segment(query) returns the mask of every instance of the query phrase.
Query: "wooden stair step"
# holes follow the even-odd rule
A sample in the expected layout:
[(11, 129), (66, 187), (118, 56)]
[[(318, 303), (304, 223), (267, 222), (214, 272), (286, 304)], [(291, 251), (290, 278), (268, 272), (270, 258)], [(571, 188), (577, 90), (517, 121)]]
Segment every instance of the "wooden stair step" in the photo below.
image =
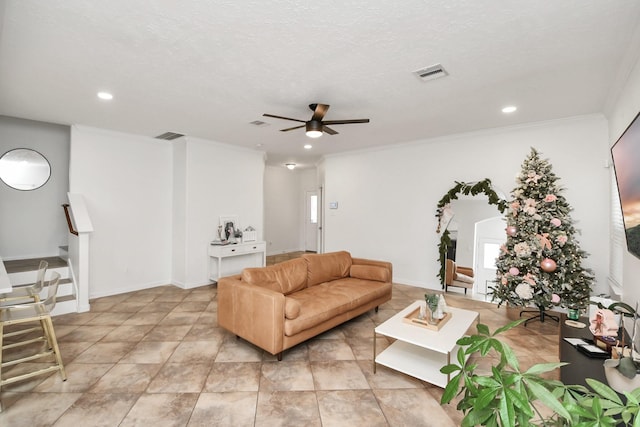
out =
[(50, 257), (14, 260), (3, 261), (8, 274), (15, 273), (34, 271), (38, 269), (39, 264), (41, 260), (46, 260), (49, 264), (48, 269), (64, 267), (68, 266), (66, 261), (58, 256)]

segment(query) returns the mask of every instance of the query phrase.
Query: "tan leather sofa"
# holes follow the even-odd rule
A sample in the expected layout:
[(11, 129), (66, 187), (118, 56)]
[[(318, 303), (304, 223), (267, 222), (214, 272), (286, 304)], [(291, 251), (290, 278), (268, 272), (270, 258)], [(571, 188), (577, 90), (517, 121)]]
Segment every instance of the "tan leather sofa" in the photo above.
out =
[(466, 295), (468, 289), (473, 289), (474, 279), (473, 280), (474, 275), (473, 268), (458, 266), (453, 260), (447, 259), (445, 269), (445, 293), (447, 290), (448, 286), (463, 287)]
[(300, 258), (261, 268), (247, 268), (239, 275), (221, 278), (218, 283), (218, 325), (281, 359), (283, 351), (357, 316), (390, 300), (392, 295), (392, 265), (388, 262), (352, 258), (348, 251), (321, 254), (305, 254)]

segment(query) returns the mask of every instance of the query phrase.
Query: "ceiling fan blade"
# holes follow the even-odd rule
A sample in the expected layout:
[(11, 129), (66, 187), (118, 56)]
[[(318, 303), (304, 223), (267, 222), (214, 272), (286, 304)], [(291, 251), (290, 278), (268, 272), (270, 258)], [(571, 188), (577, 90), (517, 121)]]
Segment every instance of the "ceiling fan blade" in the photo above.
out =
[(337, 120), (323, 121), (323, 124), (328, 125), (348, 124), (363, 123), (369, 123), (370, 119), (353, 119), (351, 120)]
[(331, 105), (321, 104), (316, 104), (314, 111), (314, 113), (311, 120), (316, 121), (321, 121), (323, 117), (324, 117), (330, 106)]
[(299, 122), (306, 123), (306, 121), (297, 119), (291, 118), (275, 115), (265, 113), (263, 116), (287, 120), (295, 121)]
[(303, 128), (307, 125), (301, 125), (299, 126), (292, 127), (290, 128), (282, 129), (279, 131), (284, 132), (297, 129), (302, 128)]
[(338, 134), (338, 132), (332, 129), (327, 126), (323, 126), (323, 131), (330, 135), (334, 135)]

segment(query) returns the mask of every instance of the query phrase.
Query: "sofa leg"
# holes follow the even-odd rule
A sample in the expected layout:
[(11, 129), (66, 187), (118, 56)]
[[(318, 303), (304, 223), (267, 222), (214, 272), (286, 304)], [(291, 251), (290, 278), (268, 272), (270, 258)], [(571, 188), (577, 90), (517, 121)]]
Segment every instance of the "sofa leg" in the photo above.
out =
[(278, 361), (282, 361), (283, 352), (279, 352), (276, 356)]
[(464, 290), (465, 296), (467, 293), (467, 288), (465, 288)]
[(379, 308), (377, 305), (375, 308), (375, 312), (378, 313), (379, 309)]

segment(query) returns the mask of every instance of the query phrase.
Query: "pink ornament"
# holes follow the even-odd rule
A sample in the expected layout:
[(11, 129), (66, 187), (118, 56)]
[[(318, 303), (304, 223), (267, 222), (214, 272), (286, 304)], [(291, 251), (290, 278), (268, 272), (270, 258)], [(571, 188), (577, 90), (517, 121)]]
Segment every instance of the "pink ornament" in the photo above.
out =
[(515, 276), (519, 275), (519, 269), (515, 267), (511, 267), (509, 270), (509, 274), (512, 274), (510, 275)]
[(556, 270), (557, 266), (556, 262), (550, 258), (546, 258), (542, 260), (540, 265), (541, 265), (542, 270), (548, 273), (550, 273)]
[(507, 226), (506, 229), (506, 233), (510, 236), (515, 236), (517, 232), (517, 228), (514, 226)]
[(555, 304), (556, 304), (560, 302), (560, 296), (554, 293), (555, 294), (552, 294), (551, 302)]
[(559, 227), (561, 224), (561, 220), (557, 218), (552, 218), (550, 222), (550, 223), (556, 227)]

